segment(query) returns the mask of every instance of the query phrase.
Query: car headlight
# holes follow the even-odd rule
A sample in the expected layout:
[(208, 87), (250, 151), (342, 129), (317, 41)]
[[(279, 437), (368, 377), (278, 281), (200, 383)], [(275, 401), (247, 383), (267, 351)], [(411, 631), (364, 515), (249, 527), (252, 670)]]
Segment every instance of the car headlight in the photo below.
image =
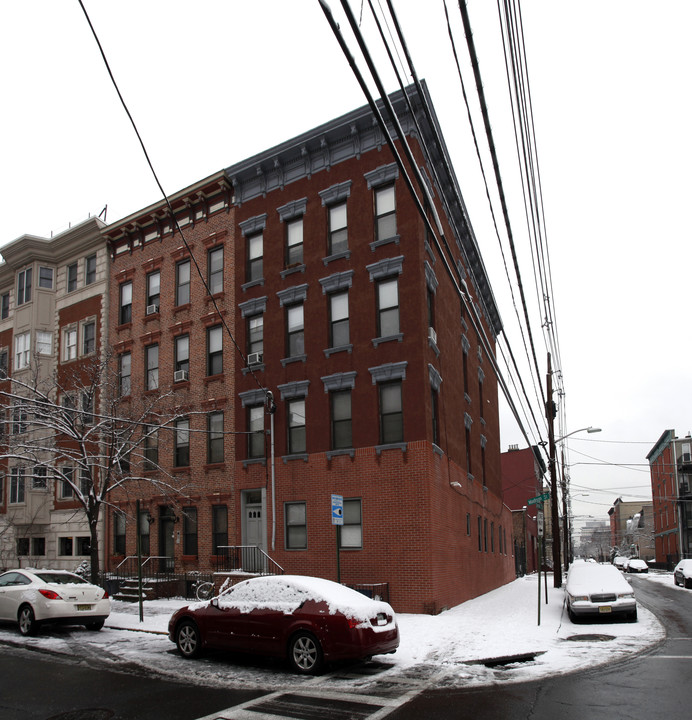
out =
[(587, 595), (576, 596), (570, 595), (570, 598), (572, 602), (585, 601), (589, 602), (589, 596)]

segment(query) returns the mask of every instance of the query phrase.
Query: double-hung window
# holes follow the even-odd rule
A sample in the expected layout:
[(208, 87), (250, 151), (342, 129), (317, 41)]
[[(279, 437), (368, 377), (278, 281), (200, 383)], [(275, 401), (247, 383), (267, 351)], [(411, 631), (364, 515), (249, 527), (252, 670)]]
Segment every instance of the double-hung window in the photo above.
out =
[(302, 303), (291, 305), (286, 308), (287, 334), (287, 357), (295, 357), (304, 355), (305, 351), (304, 340), (304, 307)]
[(3, 293), (0, 299), (0, 319), (5, 319), (9, 317), (10, 303), (10, 293)]
[(285, 504), (286, 544), (286, 548), (290, 550), (303, 549), (307, 549), (307, 535), (306, 506), (306, 502), (291, 502)]
[(121, 325), (129, 323), (132, 321), (132, 295), (133, 285), (131, 281), (120, 284), (119, 312), (119, 322)]
[(207, 282), (210, 294), (213, 295), (223, 291), (223, 264), (224, 254), (223, 245), (209, 250), (208, 255), (208, 277)]
[(119, 511), (115, 511), (113, 514), (113, 524), (114, 540), (113, 549), (114, 555), (125, 555), (126, 551), (126, 519), (125, 514)]
[(53, 281), (54, 273), (53, 268), (40, 266), (39, 269), (39, 287), (46, 289), (53, 289)]
[(223, 412), (213, 412), (208, 415), (207, 422), (207, 462), (211, 464), (216, 463), (222, 463), (224, 460), (224, 436), (223, 432), (224, 418)]
[(248, 458), (260, 458), (265, 456), (264, 416), (264, 405), (248, 406)]
[(93, 284), (96, 280), (96, 264), (97, 256), (95, 254), (85, 257), (85, 285)]
[(180, 419), (175, 422), (174, 443), (174, 465), (177, 467), (188, 467), (190, 464), (190, 422), (188, 418)]
[(377, 331), (379, 337), (388, 337), (397, 335), (400, 331), (399, 316), (399, 308), (398, 277), (391, 277), (377, 282)]
[(68, 266), (66, 271), (67, 277), (67, 292), (71, 292), (76, 291), (77, 287), (78, 263), (73, 263)]
[(190, 260), (186, 260), (176, 264), (176, 281), (175, 298), (176, 306), (181, 306), (190, 303), (190, 297), (191, 267)]
[(183, 507), (183, 555), (198, 555), (197, 507)]
[[(182, 372), (189, 373), (189, 364), (190, 352), (189, 335), (185, 334), (176, 336), (174, 346), (174, 372), (177, 373)], [(181, 380), (185, 378), (185, 375), (176, 376)]]
[(53, 336), (51, 332), (45, 331), (37, 331), (36, 338), (36, 349), (38, 354), (43, 355), (52, 355), (52, 340)]
[(77, 356), (77, 347), (78, 331), (76, 326), (66, 328), (63, 332), (64, 345), (63, 358), (66, 361), (74, 360)]
[(146, 314), (149, 315), (159, 311), (160, 299), (160, 271), (150, 272), (146, 277), (146, 288), (147, 292), (146, 303)]
[(261, 313), (247, 318), (248, 354), (255, 353), (263, 353), (263, 315)]
[(25, 502), (25, 487), (24, 468), (14, 467), (10, 469), (10, 483), (9, 504), (17, 504)]
[(32, 281), (32, 268), (30, 267), (19, 272), (17, 278), (17, 306), (18, 306), (31, 301)]
[(349, 322), (349, 304), (348, 291), (329, 294), (330, 325), (329, 327), (330, 333), (330, 347), (334, 348), (348, 345), (350, 341)]
[(363, 548), (362, 510), (360, 499), (344, 499), (343, 506), (343, 525), (341, 529), (341, 535), (340, 546), (343, 548)]
[(47, 468), (44, 466), (35, 466), (34, 469), (32, 479), (32, 489), (37, 490), (46, 490), (48, 486), (47, 481)]
[(146, 371), (145, 384), (146, 390), (156, 390), (159, 386), (159, 348), (158, 343), (145, 347), (145, 355)]
[(348, 250), (347, 208), (346, 202), (342, 202), (328, 207), (329, 237), (329, 243), (328, 251), (331, 256)]
[(246, 282), (251, 282), (259, 280), (263, 277), (263, 233), (257, 233), (247, 238), (247, 259)]
[(352, 442), (352, 421), (351, 398), (351, 389), (335, 391), (330, 393), (331, 407), (331, 445), (333, 450), (345, 449), (353, 447)]
[(212, 553), (216, 555), (226, 555), (228, 552), (228, 511), (226, 505), (214, 505), (212, 508)]
[(223, 339), (222, 326), (218, 325), (207, 329), (207, 375), (210, 376), (221, 374), (223, 371)]
[(304, 398), (290, 400), (287, 404), (288, 447), (288, 454), (304, 453), (306, 450), (306, 427), (305, 404)]
[(131, 393), (131, 352), (125, 352), (118, 357), (119, 392), (121, 396), (129, 396)]
[(86, 321), (82, 326), (82, 355), (89, 355), (95, 351), (95, 336), (96, 324), (94, 320)]
[(145, 425), (144, 430), (143, 452), (144, 458), (144, 470), (154, 470), (158, 467), (159, 455), (158, 428), (153, 425)]
[(30, 363), (30, 332), (26, 332), (15, 336), (15, 369), (20, 369), (27, 368)]
[(380, 416), (380, 440), (381, 444), (386, 444), (402, 442), (404, 437), (403, 432), (403, 416), (402, 393), (402, 385), (401, 381), (394, 381), (390, 382), (379, 383)]
[(375, 240), (378, 241), (386, 240), (395, 236), (397, 232), (395, 197), (395, 185), (389, 185), (375, 189), (375, 207), (376, 225)]
[(288, 267), (299, 264), (303, 262), (303, 216), (286, 222), (286, 266)]

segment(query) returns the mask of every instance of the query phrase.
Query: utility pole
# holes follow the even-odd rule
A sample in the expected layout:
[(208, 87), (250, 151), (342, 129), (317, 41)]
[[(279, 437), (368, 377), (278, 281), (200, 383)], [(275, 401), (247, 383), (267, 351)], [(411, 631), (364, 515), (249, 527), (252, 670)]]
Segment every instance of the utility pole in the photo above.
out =
[(551, 353), (547, 354), (547, 384), (546, 417), (548, 424), (550, 481), (551, 493), (552, 554), (553, 562), (554, 588), (560, 588), (562, 584), (560, 527), (559, 520), (556, 469), (556, 453), (554, 431), (554, 419), (556, 414), (555, 405), (553, 400)]
[(568, 511), (568, 494), (567, 479), (565, 471), (564, 444), (561, 448), (561, 470), (562, 476), (561, 480), (562, 494), (563, 518), (563, 561), (565, 573), (568, 573), (569, 565), (571, 559), (570, 544), (571, 539), (570, 534)]

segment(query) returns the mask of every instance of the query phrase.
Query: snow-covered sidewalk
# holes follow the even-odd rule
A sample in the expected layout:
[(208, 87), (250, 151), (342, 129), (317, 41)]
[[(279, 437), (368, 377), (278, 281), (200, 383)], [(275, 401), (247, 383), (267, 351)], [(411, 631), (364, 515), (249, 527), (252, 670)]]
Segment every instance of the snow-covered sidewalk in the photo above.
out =
[[(541, 586), (541, 625), (537, 624), (538, 587), (536, 575), (518, 579), (512, 583), (436, 616), (398, 614), (402, 644), (394, 655), (377, 658), (391, 667), (385, 673), (426, 678), (431, 685), (462, 686), (530, 680), (557, 673), (565, 673), (614, 661), (642, 651), (664, 637), (664, 630), (655, 617), (640, 605), (638, 623), (621, 622), (573, 625), (566, 615), (563, 590), (552, 588), (550, 575), (548, 579), (548, 604), (545, 604), (545, 588)], [(139, 622), (139, 606), (115, 601), (106, 629), (109, 635), (117, 628), (166, 634), (168, 620), (173, 611), (187, 602), (182, 600), (145, 601), (143, 623)], [(224, 683), (269, 686), (285, 684), (291, 676), (235, 664), (231, 674), (225, 673)], [(214, 669), (209, 663), (184, 661), (174, 653), (167, 652), (154, 666), (166, 675), (182, 675), (188, 680), (195, 674), (201, 682)], [(143, 643), (141, 632), (118, 633), (117, 647), (126, 650), (130, 663), (155, 638)], [(478, 660), (529, 655), (535, 657), (490, 668)], [(671, 575), (650, 573), (650, 580), (673, 584)], [(158, 635), (155, 645), (165, 642), (169, 651), (174, 647), (163, 635)], [(146, 651), (146, 664), (152, 668), (151, 651)], [(592, 636), (580, 640), (574, 636)]]

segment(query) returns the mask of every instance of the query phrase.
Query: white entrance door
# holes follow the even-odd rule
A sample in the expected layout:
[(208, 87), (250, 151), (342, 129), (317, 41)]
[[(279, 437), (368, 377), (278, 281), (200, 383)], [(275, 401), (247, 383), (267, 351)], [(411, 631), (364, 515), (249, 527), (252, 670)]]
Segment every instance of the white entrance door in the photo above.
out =
[(253, 549), (256, 547), (266, 551), (266, 537), (264, 517), (264, 506), (262, 500), (262, 492), (258, 491), (250, 491), (245, 494), (245, 502), (243, 536), (244, 543), (249, 549), (244, 553), (243, 562), (244, 569), (253, 572), (260, 572), (264, 570), (264, 555)]

